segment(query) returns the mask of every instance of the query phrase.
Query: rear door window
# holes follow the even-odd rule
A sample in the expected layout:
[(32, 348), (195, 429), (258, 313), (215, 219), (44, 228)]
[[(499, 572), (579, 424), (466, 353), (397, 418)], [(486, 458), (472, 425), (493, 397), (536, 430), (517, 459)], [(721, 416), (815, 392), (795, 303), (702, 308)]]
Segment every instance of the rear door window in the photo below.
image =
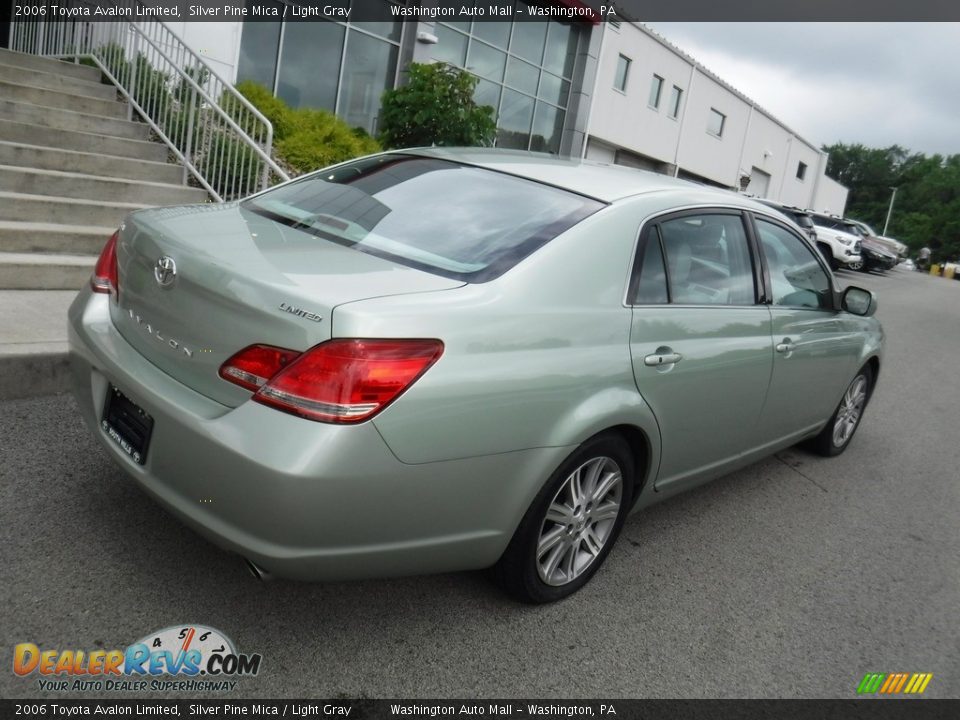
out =
[(689, 305), (753, 305), (757, 302), (754, 268), (742, 216), (738, 213), (707, 213), (688, 214), (663, 220), (652, 225), (645, 231), (641, 255), (638, 259), (631, 296), (632, 304), (658, 304), (666, 302)]

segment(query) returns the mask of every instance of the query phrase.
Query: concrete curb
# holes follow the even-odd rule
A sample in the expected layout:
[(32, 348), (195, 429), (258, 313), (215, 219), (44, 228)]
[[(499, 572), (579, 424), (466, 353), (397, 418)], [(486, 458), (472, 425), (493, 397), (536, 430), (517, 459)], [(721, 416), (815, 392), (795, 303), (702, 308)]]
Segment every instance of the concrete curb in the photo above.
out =
[(69, 387), (69, 373), (67, 331), (67, 310), (76, 295), (76, 290), (56, 291), (0, 290), (0, 401), (46, 395), (66, 391)]
[(0, 356), (0, 401), (27, 398), (64, 392), (69, 389), (69, 363), (66, 343), (46, 343), (39, 347), (26, 346), (10, 352), (8, 347)]

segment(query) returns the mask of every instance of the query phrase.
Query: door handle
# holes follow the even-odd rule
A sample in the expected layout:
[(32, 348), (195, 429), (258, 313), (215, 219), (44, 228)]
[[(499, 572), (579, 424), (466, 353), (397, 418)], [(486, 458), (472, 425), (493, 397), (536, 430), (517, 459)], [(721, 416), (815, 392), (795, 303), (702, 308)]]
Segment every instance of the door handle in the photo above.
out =
[(654, 367), (664, 365), (668, 365), (676, 363), (682, 360), (682, 355), (674, 352), (668, 352), (664, 353), (656, 353), (648, 355), (644, 358), (644, 365)]
[(789, 356), (796, 349), (796, 345), (788, 338), (785, 338), (781, 343), (777, 344), (775, 349), (779, 353)]

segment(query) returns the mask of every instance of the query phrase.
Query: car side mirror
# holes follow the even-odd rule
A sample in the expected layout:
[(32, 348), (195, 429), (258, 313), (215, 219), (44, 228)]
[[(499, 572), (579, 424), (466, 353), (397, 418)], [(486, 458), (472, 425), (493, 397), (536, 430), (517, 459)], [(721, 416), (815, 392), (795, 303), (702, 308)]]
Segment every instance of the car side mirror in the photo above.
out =
[(841, 306), (844, 311), (861, 316), (872, 316), (875, 312), (877, 308), (877, 298), (872, 292), (862, 288), (854, 286), (850, 286), (844, 290), (841, 300)]

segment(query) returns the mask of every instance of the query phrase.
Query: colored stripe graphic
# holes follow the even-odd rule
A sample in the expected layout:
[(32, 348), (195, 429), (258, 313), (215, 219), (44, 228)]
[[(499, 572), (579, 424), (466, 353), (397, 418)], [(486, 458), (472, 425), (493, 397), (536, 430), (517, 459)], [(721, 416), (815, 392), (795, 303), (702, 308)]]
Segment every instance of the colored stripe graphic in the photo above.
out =
[(857, 690), (858, 694), (871, 694), (876, 693), (879, 689), (881, 684), (887, 676), (883, 673), (866, 673)]
[(857, 688), (857, 694), (885, 694), (889, 695), (902, 693), (907, 694), (922, 694), (933, 677), (933, 673), (866, 673)]

